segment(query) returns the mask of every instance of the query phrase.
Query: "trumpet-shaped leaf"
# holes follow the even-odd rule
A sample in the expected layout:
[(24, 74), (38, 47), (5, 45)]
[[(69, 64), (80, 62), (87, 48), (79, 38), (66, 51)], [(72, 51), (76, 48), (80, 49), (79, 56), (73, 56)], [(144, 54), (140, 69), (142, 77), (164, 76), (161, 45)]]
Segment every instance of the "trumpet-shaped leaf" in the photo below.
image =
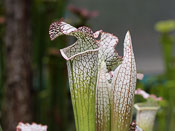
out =
[(133, 51), (130, 34), (131, 33), (127, 32), (124, 42), (124, 55), (123, 59), (122, 64), (118, 66), (114, 72), (114, 74), (112, 82), (112, 98), (111, 102), (112, 108), (112, 131), (128, 131), (129, 129), (130, 122), (131, 120), (133, 103), (136, 84), (136, 65)]
[(58, 36), (63, 34), (68, 35), (74, 36), (78, 39), (77, 40), (74, 44), (66, 48), (60, 50), (63, 57), (67, 60), (68, 70), (69, 81), (72, 100), (72, 102), (74, 110), (74, 114), (76, 123), (76, 127), (77, 131), (90, 131), (88, 130), (94, 131), (95, 129), (95, 99), (96, 85), (98, 69), (98, 47), (99, 49), (97, 42), (94, 38), (93, 33), (88, 27), (81, 27), (77, 29), (71, 26), (70, 25), (60, 21), (61, 22), (56, 22), (51, 25), (49, 33), (52, 39), (56, 38)]
[(121, 63), (122, 59), (123, 58), (119, 56), (115, 49), (115, 45), (116, 46), (118, 42), (118, 38), (112, 34), (100, 31), (98, 32), (95, 33), (95, 34), (100, 32), (101, 33), (101, 37), (99, 41), (98, 42), (99, 47), (100, 45), (99, 56), (99, 63), (98, 76), (96, 94), (96, 130), (99, 131), (110, 131), (111, 129), (111, 103), (110, 105), (111, 98), (110, 100), (111, 94), (111, 77), (110, 71), (114, 69)]
[[(62, 55), (67, 61), (69, 80), (71, 94), (77, 131), (112, 131), (127, 131), (129, 128), (131, 118), (131, 114), (135, 89), (136, 81), (136, 68), (134, 56), (132, 48), (131, 40), (129, 32), (127, 34), (124, 43), (124, 58), (120, 57), (116, 51), (115, 48), (118, 42), (118, 38), (112, 34), (104, 32), (101, 30), (93, 33), (91, 29), (87, 27), (76, 28), (64, 22), (61, 21), (51, 24), (49, 32), (51, 40), (53, 40), (57, 37), (61, 35), (68, 35), (76, 37), (77, 41), (72, 45), (60, 50)], [(98, 36), (101, 39), (97, 40)]]

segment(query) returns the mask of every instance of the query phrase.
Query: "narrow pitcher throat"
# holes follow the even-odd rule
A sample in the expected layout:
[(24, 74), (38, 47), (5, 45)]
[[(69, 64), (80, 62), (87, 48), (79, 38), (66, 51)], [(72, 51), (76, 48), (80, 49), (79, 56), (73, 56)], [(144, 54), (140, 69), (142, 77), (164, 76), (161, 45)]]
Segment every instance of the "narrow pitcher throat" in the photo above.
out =
[(67, 56), (65, 51), (63, 50), (65, 49), (62, 49), (60, 50), (61, 54), (65, 60), (66, 59), (68, 61), (73, 59), (78, 56), (81, 56), (95, 52), (98, 52), (99, 50), (99, 48), (91, 50), (88, 50), (81, 52), (75, 54), (71, 56)]

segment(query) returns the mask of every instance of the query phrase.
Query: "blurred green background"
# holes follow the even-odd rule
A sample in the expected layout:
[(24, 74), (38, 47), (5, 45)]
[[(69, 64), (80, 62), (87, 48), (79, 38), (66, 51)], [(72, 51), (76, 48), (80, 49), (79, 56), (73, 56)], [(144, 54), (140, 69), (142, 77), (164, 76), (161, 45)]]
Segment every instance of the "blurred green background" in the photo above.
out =
[[(150, 93), (158, 96), (162, 96), (164, 100), (158, 113), (154, 129), (156, 131), (175, 131), (175, 40), (175, 6), (175, 1), (171, 0), (156, 0), (152, 1), (134, 0), (84, 0), (18, 0), (5, 0), (0, 2), (0, 124), (5, 131), (14, 131), (16, 126), (19, 121), (30, 122), (34, 122), (48, 125), (48, 131), (75, 131), (75, 127), (67, 77), (66, 61), (60, 55), (59, 49), (66, 47), (69, 43), (73, 43), (74, 39), (63, 36), (53, 41), (50, 40), (48, 32), (51, 23), (62, 18), (67, 22), (77, 27), (84, 25), (91, 27), (93, 31), (102, 29), (103, 31), (112, 33), (119, 37), (120, 41), (117, 47), (117, 51), (122, 55), (123, 41), (126, 31), (130, 30), (132, 37), (138, 72), (145, 74), (144, 80), (137, 82), (137, 88), (141, 88)], [(135, 102), (144, 101), (137, 96)]]

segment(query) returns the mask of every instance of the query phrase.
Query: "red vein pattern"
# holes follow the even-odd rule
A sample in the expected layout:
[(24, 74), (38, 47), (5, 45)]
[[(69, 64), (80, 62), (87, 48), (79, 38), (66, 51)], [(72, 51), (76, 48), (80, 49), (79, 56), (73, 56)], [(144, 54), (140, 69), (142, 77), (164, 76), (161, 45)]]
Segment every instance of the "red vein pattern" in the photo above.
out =
[(78, 30), (74, 27), (66, 23), (61, 20), (60, 21), (54, 22), (50, 25), (49, 31), (50, 39), (53, 40), (59, 36), (64, 34), (68, 34), (72, 32), (76, 31)]
[[(101, 32), (101, 38), (98, 42), (98, 43), (100, 47), (99, 56), (99, 60), (103, 61), (104, 60), (109, 71), (110, 70), (115, 69), (120, 63), (121, 65), (122, 59), (122, 57), (120, 57), (115, 49), (116, 46), (118, 42), (119, 41), (117, 37), (112, 34), (104, 32)], [(101, 63), (100, 61), (99, 63)]]
[(100, 31), (97, 32), (93, 34), (95, 35), (93, 36), (98, 37), (99, 33), (101, 33), (101, 37), (99, 41), (98, 42), (99, 47), (100, 45), (99, 56), (99, 61), (98, 66), (99, 64), (98, 72), (98, 76), (96, 94), (96, 130), (99, 131), (110, 131), (111, 123), (110, 119), (111, 115), (110, 116), (111, 107), (110, 103), (111, 81), (111, 76), (109, 73), (110, 70), (114, 69), (121, 63), (122, 59), (123, 58), (119, 56), (115, 49), (115, 45), (116, 46), (118, 42), (118, 38), (112, 34)]
[(111, 85), (108, 81), (110, 78), (110, 76), (106, 67), (106, 64), (103, 60), (99, 68), (97, 84), (96, 99), (96, 131), (110, 131), (110, 113), (111, 108), (110, 107), (110, 99)]
[[(77, 131), (112, 131), (120, 131), (120, 130), (124, 131), (129, 129), (130, 120), (136, 80), (136, 69), (133, 51), (131, 41), (130, 35), (131, 34), (127, 33), (124, 44), (124, 58), (120, 57), (116, 51), (115, 48), (118, 42), (118, 38), (112, 34), (104, 32), (101, 30), (94, 33), (90, 28), (86, 27), (79, 27), (78, 29), (62, 21), (52, 23), (49, 32), (51, 40), (53, 40), (57, 37), (61, 35), (70, 35), (76, 37), (77, 41), (72, 45), (60, 50), (62, 55), (67, 61), (69, 80), (71, 94)], [(101, 39), (97, 40), (98, 36)], [(112, 71), (112, 72), (115, 69), (114, 73), (109, 72)], [(111, 119), (112, 121), (112, 127), (111, 124)]]
[(123, 59), (122, 64), (117, 67), (117, 68), (114, 72), (114, 76), (112, 82), (112, 93), (113, 95), (111, 105), (112, 103), (112, 131), (128, 131), (129, 129), (129, 125), (131, 120), (133, 104), (134, 97), (136, 84), (136, 65), (133, 51), (132, 46), (130, 34), (131, 33), (127, 32), (124, 43), (124, 55)]
[(52, 40), (56, 38), (57, 36), (65, 34), (65, 35), (69, 35), (73, 36), (77, 38), (77, 40), (74, 44), (70, 46), (60, 50), (63, 57), (67, 60), (68, 72), (70, 88), (75, 119), (76, 123), (76, 127), (77, 131), (87, 131), (91, 130), (91, 131), (95, 130), (95, 99), (96, 85), (98, 69), (98, 53), (99, 47), (96, 40), (94, 38), (93, 33), (91, 29), (87, 27), (81, 27), (77, 29), (68, 24), (64, 22), (60, 21), (61, 22), (56, 22), (52, 24), (51, 24), (49, 33)]

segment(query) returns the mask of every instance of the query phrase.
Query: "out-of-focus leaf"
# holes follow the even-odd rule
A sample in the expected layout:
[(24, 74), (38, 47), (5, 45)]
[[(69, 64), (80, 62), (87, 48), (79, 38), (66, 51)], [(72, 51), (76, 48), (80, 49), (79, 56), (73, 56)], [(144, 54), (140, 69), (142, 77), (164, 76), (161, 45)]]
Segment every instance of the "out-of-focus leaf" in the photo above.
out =
[(1, 127), (0, 125), (0, 131), (3, 131)]
[(175, 30), (175, 21), (173, 20), (165, 20), (167, 21), (162, 21), (158, 22), (155, 26), (155, 29), (159, 32), (163, 33), (170, 32)]

